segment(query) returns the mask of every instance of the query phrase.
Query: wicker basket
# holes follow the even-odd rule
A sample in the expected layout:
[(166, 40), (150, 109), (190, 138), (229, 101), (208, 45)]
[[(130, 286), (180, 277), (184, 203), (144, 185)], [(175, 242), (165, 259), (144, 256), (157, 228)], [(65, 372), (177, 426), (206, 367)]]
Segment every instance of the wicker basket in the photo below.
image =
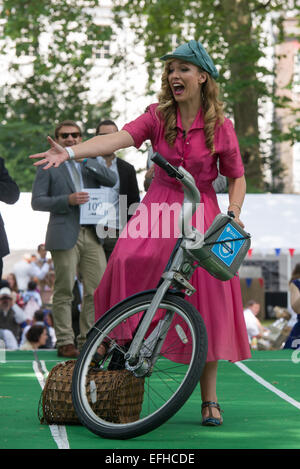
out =
[[(93, 410), (97, 415), (108, 421), (116, 423), (126, 423), (138, 420), (142, 407), (144, 391), (144, 380), (136, 378), (128, 370), (119, 370), (109, 371), (105, 370), (99, 371), (91, 369), (88, 376), (87, 389), (88, 399)], [(49, 374), (44, 388), (41, 397), (39, 405), (39, 418), (41, 423), (54, 424), (80, 424), (79, 420), (75, 412), (72, 401), (71, 390), (72, 377), (75, 364), (75, 359), (57, 364)]]

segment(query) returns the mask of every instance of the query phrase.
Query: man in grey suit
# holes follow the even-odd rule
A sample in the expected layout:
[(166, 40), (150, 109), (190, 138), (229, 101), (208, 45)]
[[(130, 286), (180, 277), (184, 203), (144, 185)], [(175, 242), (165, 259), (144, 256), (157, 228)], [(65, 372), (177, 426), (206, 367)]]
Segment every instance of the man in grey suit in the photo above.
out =
[[(102, 245), (96, 233), (96, 227), (92, 225), (80, 225), (80, 206), (89, 200), (89, 195), (83, 188), (97, 188), (101, 185), (113, 186), (116, 180), (115, 175), (108, 169), (98, 164), (95, 160), (90, 159), (85, 162), (75, 162), (70, 160), (59, 167), (45, 171), (42, 167), (38, 168), (32, 191), (32, 209), (42, 211), (50, 211), (50, 216), (46, 236), (45, 248), (50, 251), (54, 263), (55, 279), (52, 310), (57, 341), (58, 356), (73, 358), (78, 356), (79, 352), (75, 345), (71, 308), (73, 294), (72, 294), (76, 276), (80, 272), (83, 285), (83, 300), (80, 317), (80, 333), (76, 340), (79, 349), (85, 341), (86, 334), (94, 322), (94, 304), (93, 297), (95, 289), (98, 285), (106, 267), (106, 260)], [(74, 121), (64, 121), (55, 128), (55, 141), (63, 147), (70, 147), (83, 141), (80, 127)]]

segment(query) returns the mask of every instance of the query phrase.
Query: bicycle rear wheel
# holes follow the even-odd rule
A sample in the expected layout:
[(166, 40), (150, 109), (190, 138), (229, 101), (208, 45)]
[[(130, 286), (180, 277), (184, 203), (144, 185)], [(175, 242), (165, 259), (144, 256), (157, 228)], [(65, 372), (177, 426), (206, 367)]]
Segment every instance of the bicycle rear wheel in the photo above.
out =
[[(161, 425), (179, 410), (189, 397), (198, 383), (206, 360), (207, 348), (207, 339), (205, 325), (198, 311), (189, 303), (176, 295), (168, 293), (161, 302), (149, 330), (144, 338), (145, 347), (151, 348), (151, 342), (161, 331), (162, 320), (169, 314), (174, 315), (155, 364), (148, 371), (145, 376), (134, 377), (132, 371), (125, 370), (125, 355), (130, 345), (135, 330), (144, 312), (149, 307), (154, 295), (152, 291), (151, 293), (142, 293), (126, 300), (112, 309), (98, 321), (90, 333), (74, 369), (72, 384), (72, 396), (75, 409), (79, 419), (89, 430), (102, 437), (107, 438), (127, 439), (144, 434)], [(95, 394), (94, 405), (91, 401), (91, 395), (96, 389), (90, 390), (91, 373), (98, 373), (97, 378), (106, 378), (114, 370), (124, 370), (120, 372), (130, 384), (127, 399), (135, 409), (126, 413), (125, 417), (114, 416), (101, 409), (95, 410)], [(101, 344), (105, 344), (108, 354), (101, 364), (100, 368), (94, 369), (94, 357)], [(97, 398), (106, 401), (113, 398), (113, 390), (109, 388), (107, 396), (102, 392)], [(116, 406), (120, 405), (121, 396), (114, 400)]]

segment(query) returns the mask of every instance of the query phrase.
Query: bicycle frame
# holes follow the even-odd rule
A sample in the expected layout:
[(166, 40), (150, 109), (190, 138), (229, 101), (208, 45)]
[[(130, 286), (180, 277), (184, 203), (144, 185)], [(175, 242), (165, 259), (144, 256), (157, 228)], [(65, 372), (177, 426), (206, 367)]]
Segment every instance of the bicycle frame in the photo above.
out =
[[(136, 376), (145, 374), (145, 369), (153, 366), (155, 359), (158, 355), (163, 343), (164, 338), (173, 319), (173, 314), (166, 314), (165, 318), (156, 327), (160, 327), (159, 339), (152, 343), (151, 346), (143, 346), (144, 338), (147, 331), (160, 304), (168, 290), (172, 287), (182, 290), (184, 289), (187, 295), (192, 295), (195, 291), (194, 287), (188, 281), (197, 266), (194, 266), (194, 261), (187, 251), (193, 246), (202, 247), (204, 240), (204, 236), (195, 228), (190, 225), (190, 220), (200, 204), (200, 194), (195, 184), (194, 178), (183, 167), (175, 168), (163, 160), (164, 165), (158, 164), (170, 174), (182, 183), (184, 192), (184, 198), (178, 221), (180, 232), (182, 236), (180, 240), (176, 245), (171, 256), (173, 259), (169, 268), (162, 275), (160, 284), (157, 289), (152, 301), (149, 307), (145, 313), (137, 329), (129, 349), (125, 357), (127, 369), (133, 372)], [(151, 363), (145, 363), (146, 356), (151, 356)]]

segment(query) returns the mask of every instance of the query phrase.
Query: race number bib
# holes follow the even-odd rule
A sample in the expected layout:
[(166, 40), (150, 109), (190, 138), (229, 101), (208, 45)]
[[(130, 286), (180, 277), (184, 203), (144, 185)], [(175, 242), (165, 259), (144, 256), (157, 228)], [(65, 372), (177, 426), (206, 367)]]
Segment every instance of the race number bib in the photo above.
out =
[(89, 193), (89, 201), (86, 203), (80, 206), (80, 224), (87, 224), (96, 225), (100, 222), (101, 223), (106, 224), (107, 217), (108, 213), (108, 203), (107, 192), (104, 188), (94, 189), (88, 189), (84, 188), (83, 191)]

